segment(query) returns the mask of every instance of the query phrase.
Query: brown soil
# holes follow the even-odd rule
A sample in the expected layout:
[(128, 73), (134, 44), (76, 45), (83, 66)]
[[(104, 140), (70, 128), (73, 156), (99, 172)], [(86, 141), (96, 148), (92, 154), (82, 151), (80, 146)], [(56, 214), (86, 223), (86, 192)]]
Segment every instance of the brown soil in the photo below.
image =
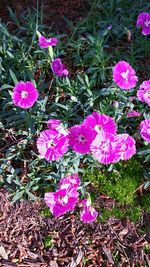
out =
[[(87, 0), (43, 0), (39, 0), (39, 10), (43, 5), (44, 15), (44, 23), (49, 26), (53, 28), (53, 30), (61, 32), (67, 31), (67, 24), (65, 21), (64, 17), (73, 22), (79, 20), (87, 13), (88, 9), (88, 5)], [(26, 12), (29, 7), (32, 11), (32, 9), (37, 7), (37, 0), (23, 0), (25, 1), (19, 0), (1, 0), (0, 3), (0, 16), (2, 19), (2, 21), (8, 22), (9, 20), (9, 27), (11, 23), (11, 21), (9, 15), (8, 6), (14, 11), (15, 11), (18, 17)]]

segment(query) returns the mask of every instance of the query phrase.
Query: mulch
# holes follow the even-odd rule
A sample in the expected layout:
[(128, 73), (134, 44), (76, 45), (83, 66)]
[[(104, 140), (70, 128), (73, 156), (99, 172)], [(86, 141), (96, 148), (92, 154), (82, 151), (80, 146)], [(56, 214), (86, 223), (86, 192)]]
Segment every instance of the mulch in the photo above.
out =
[[(43, 8), (44, 18), (44, 24), (51, 28), (55, 32), (67, 32), (69, 31), (69, 27), (67, 25), (67, 21), (64, 19), (67, 19), (72, 22), (81, 20), (81, 19), (87, 12), (89, 8), (88, 0), (40, 0), (38, 2), (39, 11), (42, 7)], [(18, 18), (22, 15), (26, 13), (29, 8), (33, 11), (33, 8), (37, 8), (37, 0), (23, 0), (25, 1), (19, 0), (1, 0), (0, 3), (0, 17), (4, 22), (8, 22), (9, 30), (14, 29), (14, 24), (11, 20), (9, 13), (8, 7), (10, 7), (16, 14)]]
[[(40, 211), (45, 207), (42, 201), (33, 202), (26, 200), (22, 200), (15, 204), (11, 204), (11, 199), (7, 191), (3, 187), (0, 190), (0, 199), (1, 203), (0, 212), (0, 266), (13, 267), (78, 267), (86, 267), (131, 266), (135, 267), (137, 263), (141, 266), (150, 266), (150, 256), (144, 248), (148, 247), (150, 243), (150, 215), (144, 213), (136, 224), (126, 219), (121, 220), (112, 217), (103, 222), (101, 221), (86, 225), (80, 222), (77, 212), (58, 218), (50, 217), (44, 217)], [(97, 208), (109, 206), (111, 202), (114, 206), (114, 201), (101, 195), (96, 201)], [(45, 249), (44, 241), (47, 236), (51, 239), (51, 246)], [(147, 232), (141, 230), (145, 228)]]

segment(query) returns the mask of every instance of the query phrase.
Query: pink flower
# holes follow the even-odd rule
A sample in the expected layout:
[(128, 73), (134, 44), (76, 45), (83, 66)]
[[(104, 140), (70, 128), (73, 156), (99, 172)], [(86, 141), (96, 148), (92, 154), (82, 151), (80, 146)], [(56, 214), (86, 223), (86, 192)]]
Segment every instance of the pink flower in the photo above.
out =
[(47, 205), (50, 209), (52, 214), (58, 217), (65, 214), (66, 212), (74, 210), (75, 206), (78, 201), (78, 192), (77, 192), (75, 187), (74, 187), (71, 186), (66, 189), (60, 189), (55, 192), (51, 192), (45, 193), (44, 199)]
[(122, 89), (128, 90), (135, 87), (138, 80), (138, 79), (136, 75), (135, 71), (128, 62), (124, 61), (120, 61), (114, 66), (113, 71), (113, 81)]
[(141, 129), (140, 133), (143, 139), (147, 141), (149, 144), (150, 142), (150, 119), (146, 119), (142, 121), (140, 125), (140, 129)]
[(121, 154), (120, 159), (123, 160), (127, 160), (131, 158), (136, 152), (135, 140), (128, 134), (120, 134), (116, 136), (120, 137), (119, 138), (119, 139), (121, 146)]
[(55, 130), (64, 135), (68, 135), (69, 131), (68, 133), (67, 129), (65, 129), (61, 123), (61, 121), (56, 119), (50, 119), (49, 121), (48, 119), (47, 126), (50, 130)]
[(63, 65), (60, 58), (56, 58), (58, 59), (54, 59), (52, 62), (52, 66), (51, 64), (52, 71), (59, 77), (66, 76), (68, 76), (69, 73), (67, 69), (66, 70), (64, 63)]
[(49, 119), (47, 122), (47, 127), (51, 130), (57, 129), (58, 125), (59, 127), (61, 123), (61, 121), (57, 119)]
[(95, 136), (95, 134), (90, 128), (85, 125), (81, 124), (82, 125), (76, 125), (70, 128), (69, 139), (69, 144), (72, 148), (75, 151), (82, 154), (91, 152), (90, 151), (90, 145), (93, 140)]
[(88, 199), (86, 199), (82, 201), (83, 205), (83, 209), (80, 212), (80, 218), (82, 222), (86, 223), (90, 223), (96, 220), (96, 219), (98, 215), (98, 213), (91, 204), (91, 201)]
[(143, 82), (140, 86), (139, 90), (137, 91), (137, 95), (138, 99), (142, 102), (144, 102), (148, 104), (149, 107), (150, 105), (150, 80), (147, 80)]
[(44, 131), (40, 133), (40, 135), (37, 140), (37, 147), (39, 152), (42, 157), (49, 161), (57, 160), (58, 159), (63, 156), (66, 151), (67, 153), (68, 147), (68, 136), (66, 136), (62, 134), (55, 130), (44, 130)]
[(149, 35), (150, 33), (150, 13), (145, 12), (141, 12), (143, 13), (140, 13), (137, 19), (137, 27), (141, 27), (142, 29), (142, 34), (145, 35)]
[(97, 134), (96, 138), (93, 141), (90, 147), (91, 151), (93, 155), (100, 163), (107, 164), (114, 163), (118, 161), (119, 161), (121, 153), (121, 145), (119, 141), (119, 139), (117, 135), (113, 135), (107, 132), (102, 132), (98, 134)]
[(131, 96), (128, 98), (130, 102), (132, 102), (137, 98), (135, 96)]
[(14, 104), (15, 105), (25, 109), (31, 108), (38, 98), (38, 92), (33, 83), (28, 81), (26, 82), (18, 82), (15, 86), (13, 90), (12, 99), (12, 100)]
[(70, 186), (77, 188), (79, 186), (80, 182), (80, 177), (79, 179), (78, 174), (74, 174), (72, 175), (68, 175), (61, 179), (59, 183), (59, 187), (62, 189), (67, 188)]
[(58, 42), (59, 42), (57, 38), (50, 38), (46, 39), (45, 37), (41, 35), (39, 38), (39, 46), (42, 48), (48, 48), (50, 46), (56, 46)]
[(142, 116), (142, 113), (138, 112), (139, 111), (131, 110), (133, 111), (128, 111), (127, 113), (127, 117), (137, 117)]
[(94, 133), (95, 134), (94, 137), (96, 137), (97, 133), (104, 132), (108, 132), (114, 134), (116, 133), (116, 125), (114, 119), (109, 116), (105, 115), (106, 114), (101, 114), (97, 112), (93, 112), (91, 115), (87, 116), (88, 117), (84, 120), (83, 125), (90, 128)]

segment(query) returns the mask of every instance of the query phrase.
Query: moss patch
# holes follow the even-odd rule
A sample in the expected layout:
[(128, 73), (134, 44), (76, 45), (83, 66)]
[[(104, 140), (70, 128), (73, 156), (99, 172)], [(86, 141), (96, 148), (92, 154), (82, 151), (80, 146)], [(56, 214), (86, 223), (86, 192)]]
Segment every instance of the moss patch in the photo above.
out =
[[(100, 193), (106, 194), (108, 196), (116, 200), (121, 207), (116, 206), (111, 209), (104, 209), (100, 211), (101, 215), (101, 219), (104, 220), (111, 216), (115, 216), (117, 218), (122, 218), (127, 217), (134, 222), (138, 220), (143, 209), (148, 212), (150, 212), (150, 207), (149, 203), (150, 195), (149, 193), (144, 193), (143, 196), (138, 196), (135, 192), (136, 190), (142, 182), (143, 172), (143, 168), (139, 161), (135, 157), (130, 160), (126, 162), (121, 162), (115, 165), (112, 171), (110, 172), (107, 170), (103, 171), (99, 170), (95, 170), (94, 173), (86, 172), (83, 178), (84, 181), (91, 181), (93, 185), (97, 187)], [(94, 193), (94, 199), (96, 196)], [(93, 193), (92, 196), (93, 198)]]
[(141, 208), (139, 207), (129, 207), (128, 209), (124, 209), (119, 207), (112, 207), (114, 208), (110, 209), (105, 208), (100, 211), (101, 215), (100, 216), (100, 220), (101, 218), (103, 222), (104, 221), (110, 217), (113, 216), (116, 218), (121, 219), (127, 217), (132, 221), (137, 222), (141, 214)]
[(119, 163), (115, 165), (115, 167), (112, 172), (108, 172), (107, 170), (103, 171), (103, 172), (95, 170), (94, 174), (89, 173), (87, 172), (84, 176), (84, 180), (86, 181), (90, 181), (99, 187), (101, 193), (103, 193), (117, 200), (119, 203), (124, 204), (128, 204), (132, 205), (135, 203), (136, 199), (136, 194), (134, 193), (137, 188), (140, 184), (141, 183), (142, 171), (142, 166), (140, 166), (139, 162), (135, 160), (132, 159), (127, 162)]

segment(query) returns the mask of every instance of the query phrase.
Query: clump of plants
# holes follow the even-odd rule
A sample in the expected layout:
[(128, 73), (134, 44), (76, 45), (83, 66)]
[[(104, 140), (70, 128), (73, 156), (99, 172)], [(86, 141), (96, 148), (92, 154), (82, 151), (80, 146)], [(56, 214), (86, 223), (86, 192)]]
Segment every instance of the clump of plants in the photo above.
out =
[[(67, 57), (67, 51), (60, 36), (46, 36), (42, 33), (42, 28), (36, 24), (34, 32), (34, 37), (31, 41), (31, 45), (27, 51), (24, 50), (24, 39), (17, 39), (8, 33), (7, 29), (1, 24), (1, 39), (4, 43), (1, 49), (2, 80), (1, 93), (2, 119), (1, 128), (5, 136), (2, 151), (6, 154), (2, 161), (1, 171), (4, 176), (4, 182), (10, 190), (15, 201), (26, 195), (33, 199), (37, 197), (40, 191), (47, 191), (46, 187), (50, 186), (50, 190), (44, 194), (44, 199), (52, 214), (57, 217), (61, 216), (68, 212), (73, 211), (77, 204), (80, 209), (80, 219), (85, 223), (90, 223), (96, 220), (99, 212), (95, 209), (90, 196), (90, 192), (86, 192), (86, 187), (82, 179), (84, 173), (97, 169), (99, 172), (96, 176), (105, 193), (110, 192), (110, 196), (115, 197), (120, 203), (130, 204), (134, 202), (133, 193), (137, 186), (143, 173), (140, 166), (149, 160), (150, 126), (150, 118), (148, 112), (150, 104), (150, 82), (148, 78), (141, 82), (142, 78), (138, 76), (130, 61), (123, 58), (115, 59), (109, 66), (109, 60), (104, 61), (104, 47), (107, 43), (107, 37), (111, 31), (112, 26), (107, 27), (99, 36), (88, 37), (92, 44), (87, 60), (84, 54), (79, 56), (78, 64), (79, 68), (77, 75), (72, 75), (65, 61)], [(142, 28), (143, 39), (150, 34), (150, 14), (142, 11), (137, 18), (137, 26)], [(95, 64), (100, 63), (97, 59), (93, 60), (93, 44), (100, 58), (103, 75), (97, 80), (98, 73)], [(122, 169), (132, 161), (133, 168), (128, 169), (122, 174)], [(94, 65), (88, 68), (84, 60)], [(85, 181), (93, 180), (87, 174)], [(149, 187), (150, 183), (147, 179), (145, 186)], [(109, 68), (108, 81), (105, 75)], [(137, 179), (133, 176), (139, 171)], [(8, 62), (3, 59), (7, 54)], [(16, 51), (20, 53), (16, 59)], [(107, 176), (113, 176), (108, 181)], [(79, 71), (82, 64), (83, 70)], [(8, 42), (4, 39), (8, 36)], [(9, 64), (9, 70), (5, 71)], [(148, 179), (148, 173), (144, 175)], [(83, 37), (83, 48), (85, 42)], [(34, 54), (33, 59), (30, 52)], [(131, 172), (129, 176), (127, 171)], [(137, 154), (138, 160), (135, 159)], [(83, 55), (83, 63), (81, 61)], [(8, 73), (10, 78), (8, 81)]]

